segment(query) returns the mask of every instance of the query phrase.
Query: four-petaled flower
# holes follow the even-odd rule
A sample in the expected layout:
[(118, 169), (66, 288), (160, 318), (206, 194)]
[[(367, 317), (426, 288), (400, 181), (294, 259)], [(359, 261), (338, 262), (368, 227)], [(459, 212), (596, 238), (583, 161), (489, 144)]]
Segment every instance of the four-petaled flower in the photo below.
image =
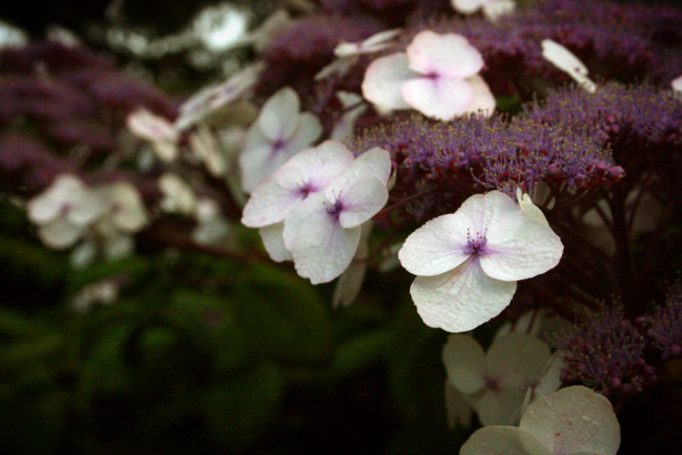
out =
[(264, 105), (257, 120), (250, 128), (244, 148), (240, 156), (240, 163), (242, 175), (242, 185), (245, 192), (251, 193), (261, 181), (275, 170), (293, 155), (310, 146), (317, 140), (322, 131), (321, 124), (315, 116), (308, 112), (300, 113), (300, 103), (296, 92), (287, 87), (274, 94)]
[(620, 427), (616, 416), (608, 399), (584, 386), (574, 386), (561, 389), (530, 404), (522, 416), (519, 427), (493, 425), (478, 429), (460, 449), (460, 455), (503, 454), (526, 455), (572, 455), (585, 454), (616, 455), (620, 444)]
[(492, 191), (484, 195), (479, 193), (467, 199), (455, 213), (440, 216), (428, 222), (408, 237), (398, 255), (402, 266), (417, 277), (411, 286), (410, 293), (424, 322), (431, 327), (439, 327), (450, 332), (462, 332), (472, 330), (500, 313), (510, 302), (516, 290), (516, 281), (534, 277), (555, 267), (561, 258), (563, 246), (559, 238), (550, 228), (541, 212), (526, 199), (522, 199), (523, 208), (516, 204), (510, 197), (498, 191)]
[(426, 116), (440, 120), (447, 121), (464, 114), (471, 113), (491, 114), (495, 106), (495, 100), (484, 80), (478, 74), (484, 66), (482, 55), (463, 36), (456, 34), (439, 34), (426, 30), (416, 35), (406, 51), (389, 55), (376, 60), (368, 67), (362, 86), (363, 94), (379, 111), (388, 112), (393, 110), (414, 108)]
[(467, 398), (477, 412), (480, 422), (484, 425), (515, 424), (518, 420), (527, 390), (536, 383), (550, 356), (550, 348), (545, 342), (531, 335), (516, 333), (510, 333), (495, 340), (486, 354), (474, 338), (468, 335), (458, 334), (450, 335), (442, 353), (442, 358), (451, 384)]
[(50, 187), (29, 201), (28, 208), (29, 219), (38, 225), (38, 234), (42, 241), (50, 247), (58, 249), (66, 248), (73, 245), (85, 232), (88, 226), (96, 220), (102, 213), (102, 207), (96, 194), (92, 192), (75, 176), (65, 174), (57, 177)]

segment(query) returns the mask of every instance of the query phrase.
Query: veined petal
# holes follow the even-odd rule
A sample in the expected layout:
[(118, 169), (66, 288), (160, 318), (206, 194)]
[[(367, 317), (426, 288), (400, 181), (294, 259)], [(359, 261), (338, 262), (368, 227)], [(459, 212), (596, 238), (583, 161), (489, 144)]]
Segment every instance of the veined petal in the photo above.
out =
[(332, 181), (327, 191), (327, 198), (331, 200), (337, 195), (346, 191), (360, 180), (371, 178), (377, 179), (386, 186), (391, 170), (391, 160), (389, 152), (379, 147), (375, 147), (358, 156), (348, 168), (337, 178)]
[(541, 398), (529, 405), (520, 422), (520, 429), (530, 432), (552, 453), (592, 453), (604, 455), (615, 455), (620, 445), (620, 427), (609, 400), (585, 386), (570, 386)]
[(292, 254), (285, 248), (283, 237), (284, 223), (276, 223), (259, 229), (259, 233), (263, 242), (265, 248), (268, 254), (273, 261), (278, 262), (288, 261), (293, 259)]
[(491, 390), (487, 390), (477, 404), (476, 409), (477, 414), (482, 425), (486, 426), (491, 425), (514, 425), (518, 422), (523, 401), (525, 396), (523, 391)]
[(517, 427), (492, 425), (480, 429), (473, 433), (460, 449), (459, 455), (551, 455), (549, 451), (530, 433)]
[(414, 78), (404, 83), (401, 88), (404, 100), (412, 107), (426, 116), (432, 118), (443, 121), (448, 121), (469, 111), (474, 101), (474, 92), (472, 87), (466, 80), (447, 76), (440, 76), (435, 78), (424, 77)]
[(526, 215), (518, 208), (518, 213), (499, 219), (497, 223), (491, 224), (488, 233), (488, 253), (480, 257), (481, 266), (487, 275), (493, 278), (506, 281), (514, 281), (526, 279), (542, 274), (555, 267), (560, 261), (563, 251), (563, 246), (560, 239), (551, 229), (548, 225), (536, 221), (534, 217)]
[(477, 114), (486, 117), (490, 117), (494, 112), (496, 105), (496, 100), (486, 82), (478, 74), (465, 80), (468, 82), (474, 93), (474, 98), (472, 103), (469, 107), (467, 114)]
[(342, 203), (343, 207), (339, 215), (338, 221), (343, 228), (353, 228), (362, 224), (370, 219), (384, 207), (388, 199), (388, 191), (385, 183), (374, 177), (367, 177), (359, 180), (341, 194), (339, 199)]
[(259, 127), (262, 133), (269, 139), (274, 142), (280, 140), (285, 140), (292, 135), (297, 126), (297, 120), (300, 109), (300, 104), (298, 96), (294, 90), (286, 86), (270, 97), (264, 105), (257, 121)]
[(296, 269), (299, 275), (310, 280), (312, 284), (317, 284), (331, 281), (341, 275), (349, 265), (356, 251), (361, 233), (360, 226), (349, 229), (344, 229), (335, 216), (328, 214), (323, 194), (319, 193), (309, 198), (298, 207), (285, 222), (284, 235), (285, 245), (292, 253)]
[(404, 83), (416, 76), (414, 72), (409, 69), (407, 54), (403, 53), (390, 54), (392, 55), (379, 58), (373, 61), (366, 70), (362, 86), (363, 97), (374, 104), (379, 111), (386, 112), (399, 109), (407, 109), (411, 106), (404, 100), (401, 88)]
[(473, 394), (482, 389), (485, 385), (484, 378), (487, 368), (484, 351), (480, 345), (471, 335), (453, 334), (449, 336), (442, 353), (442, 358), (450, 383), (460, 392), (466, 394)]
[(531, 335), (520, 333), (510, 333), (494, 341), (487, 353), (486, 358), (487, 367), (490, 375), (498, 380), (500, 389), (505, 391), (523, 396), (527, 388), (538, 379), (550, 355), (550, 348), (547, 343)]
[(248, 132), (246, 143), (239, 157), (239, 161), (242, 180), (242, 186), (245, 192), (251, 193), (262, 180), (266, 176), (274, 169), (269, 161), (269, 157), (273, 154), (273, 145), (255, 124)]
[(509, 305), (516, 289), (516, 282), (504, 282), (490, 278), (484, 273), (475, 259), (469, 259), (454, 270), (433, 277), (417, 277), (410, 288), (410, 292), (418, 312), (426, 325), (456, 333), (472, 330), (496, 316)]
[(291, 212), (307, 195), (294, 185), (287, 186), (283, 185), (278, 179), (270, 178), (262, 182), (252, 194), (245, 206), (241, 221), (245, 226), (252, 227), (264, 227), (271, 224), (282, 222)]
[(427, 30), (421, 32), (416, 35), (406, 50), (410, 69), (423, 75), (435, 74), (439, 76), (448, 76), (452, 78), (463, 79), (473, 76), (481, 70), (484, 64), (483, 59), (479, 51), (469, 43), (464, 36), (452, 33), (440, 34)]
[(406, 239), (398, 254), (402, 266), (410, 273), (421, 276), (435, 276), (446, 272), (464, 263), (470, 257), (465, 251), (467, 232), (470, 222), (458, 212), (454, 214), (443, 215), (429, 221), (414, 232)]

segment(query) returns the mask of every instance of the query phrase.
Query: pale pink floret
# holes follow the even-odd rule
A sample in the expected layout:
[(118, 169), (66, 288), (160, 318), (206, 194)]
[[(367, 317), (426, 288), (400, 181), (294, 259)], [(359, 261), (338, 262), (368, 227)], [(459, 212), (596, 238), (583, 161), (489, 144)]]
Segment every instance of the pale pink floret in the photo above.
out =
[(418, 33), (407, 48), (406, 53), (398, 53), (377, 59), (368, 67), (362, 87), (365, 98), (372, 102), (379, 111), (384, 112), (399, 109), (414, 108), (426, 116), (447, 122), (457, 116), (469, 113), (481, 113), (489, 116), (494, 109), (495, 100), (485, 82), (477, 75), (484, 65), (481, 54), (463, 36), (455, 34), (437, 34), (429, 30)]
[(511, 198), (497, 190), (483, 195), (475, 195), (466, 200), (457, 212), (438, 217), (428, 222), (408, 237), (398, 255), (403, 267), (417, 276), (410, 289), (411, 295), (424, 322), (431, 327), (439, 327), (450, 332), (461, 332), (472, 330), (500, 313), (510, 302), (516, 289), (516, 281), (531, 278), (557, 266), (563, 251), (561, 241), (548, 225), (520, 208)]

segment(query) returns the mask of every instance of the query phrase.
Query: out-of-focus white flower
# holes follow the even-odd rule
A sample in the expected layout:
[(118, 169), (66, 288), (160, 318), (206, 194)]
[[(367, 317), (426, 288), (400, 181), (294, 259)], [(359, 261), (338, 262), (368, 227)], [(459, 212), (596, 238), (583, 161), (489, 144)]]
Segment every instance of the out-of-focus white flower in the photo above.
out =
[(378, 111), (389, 112), (393, 110), (413, 108), (425, 115), (439, 120), (448, 121), (458, 116), (470, 113), (491, 115), (495, 106), (495, 100), (487, 85), (478, 74), (484, 64), (481, 54), (463, 36), (456, 34), (438, 34), (427, 30), (416, 35), (405, 53), (396, 53), (378, 59), (371, 63), (366, 72), (362, 87), (364, 97), (375, 105)]
[(339, 120), (334, 124), (332, 132), (330, 136), (331, 139), (340, 141), (350, 136), (353, 132), (357, 119), (366, 111), (368, 106), (363, 102), (363, 98), (359, 95), (351, 92), (339, 91), (336, 95), (340, 101), (345, 111)]
[(112, 279), (107, 279), (86, 286), (75, 295), (72, 301), (72, 308), (79, 313), (84, 313), (90, 310), (93, 306), (98, 305), (106, 306), (111, 305), (118, 299), (121, 284), (120, 280)]
[(498, 191), (492, 192), (470, 196), (454, 214), (443, 215), (431, 220), (408, 237), (399, 253), (400, 265), (417, 276), (410, 289), (411, 295), (424, 322), (431, 327), (439, 327), (451, 332), (461, 332), (472, 330), (500, 313), (510, 302), (515, 292), (517, 281), (534, 277), (556, 267), (562, 255), (563, 246), (559, 238), (543, 220), (537, 218), (537, 211), (520, 208), (510, 197)]
[(676, 78), (672, 80), (671, 85), (672, 89), (677, 92), (682, 94), (682, 75), (681, 75)]
[(351, 43), (345, 41), (338, 44), (334, 51), (336, 58), (333, 62), (323, 68), (315, 77), (317, 81), (328, 77), (334, 74), (343, 74), (355, 64), (360, 56), (373, 53), (379, 52), (388, 48), (394, 44), (394, 38), (401, 33), (401, 29), (393, 29), (377, 33), (360, 42)]
[(180, 114), (175, 123), (175, 128), (180, 131), (184, 131), (192, 126), (205, 117), (225, 106), (237, 100), (248, 92), (257, 81), (260, 74), (264, 66), (261, 61), (248, 66), (234, 74), (224, 82), (218, 85), (207, 87), (191, 97), (182, 104), (179, 108)]
[(127, 126), (130, 131), (138, 137), (151, 142), (154, 151), (158, 158), (165, 162), (169, 162), (174, 161), (177, 156), (177, 143), (179, 134), (172, 124), (165, 119), (152, 113), (145, 109), (138, 109), (130, 114), (127, 119)]
[(38, 225), (38, 235), (46, 245), (56, 249), (62, 249), (73, 245), (84, 233), (89, 225), (93, 223), (102, 213), (103, 208), (98, 194), (90, 190), (75, 176), (65, 174), (57, 177), (53, 183), (46, 190), (29, 201), (28, 206), (28, 214), (31, 221)]
[(325, 190), (336, 176), (344, 172), (353, 162), (353, 155), (345, 146), (335, 141), (327, 141), (316, 147), (305, 150), (293, 156), (269, 177), (256, 187), (244, 208), (241, 222), (246, 226), (258, 228), (266, 249), (273, 260), (278, 261), (291, 260), (292, 256), (284, 244), (283, 236), (284, 222), (301, 203), (316, 193)]
[(482, 9), (484, 15), (490, 20), (494, 20), (513, 11), (515, 8), (515, 2), (512, 0), (451, 0), (451, 3), (454, 9), (460, 13), (467, 15), (472, 14)]
[(597, 86), (588, 76), (588, 70), (584, 63), (577, 58), (572, 52), (562, 45), (550, 39), (546, 39), (542, 41), (542, 53), (543, 57), (559, 69), (567, 74), (572, 78), (583, 88), (587, 91), (592, 93), (596, 91)]
[(324, 191), (317, 192), (301, 202), (285, 221), (283, 234), (285, 248), (291, 252), (297, 272), (300, 276), (307, 278), (314, 284), (328, 282), (340, 276), (350, 264), (359, 244), (362, 230), (362, 224), (370, 220), (386, 204), (388, 197), (387, 184), (391, 169), (391, 161), (389, 153), (383, 149), (376, 147), (358, 156), (344, 172), (333, 179)]
[(262, 180), (269, 175), (292, 156), (313, 144), (318, 138), (322, 131), (321, 124), (315, 116), (308, 112), (300, 113), (300, 102), (296, 92), (289, 87), (285, 87), (277, 92), (265, 103), (257, 120), (252, 126), (249, 131), (245, 146), (240, 157), (240, 164), (242, 175), (242, 187), (247, 193), (251, 193)]
[(450, 336), (443, 350), (443, 359), (450, 383), (463, 394), (470, 397), (476, 397), (472, 401), (482, 425), (513, 424), (517, 422), (527, 389), (537, 381), (543, 368), (550, 356), (550, 348), (546, 343), (533, 336), (519, 333), (512, 333), (494, 341), (486, 354), (475, 339), (469, 335), (455, 334)]
[(583, 386), (571, 386), (541, 398), (529, 405), (522, 418), (519, 427), (505, 426), (491, 426), (478, 429), (460, 449), (460, 455), (481, 455), (502, 453), (513, 455), (545, 455), (560, 454), (573, 455), (586, 454), (615, 455), (620, 445), (620, 427), (616, 416), (608, 399)]
[(351, 263), (346, 270), (340, 277), (336, 285), (332, 301), (332, 306), (335, 307), (341, 306), (345, 307), (350, 305), (358, 297), (364, 281), (367, 268), (367, 261), (369, 257), (369, 239), (372, 229), (372, 222), (367, 222), (362, 225), (362, 231), (359, 243), (354, 257)]
[(214, 200), (207, 198), (202, 198), (197, 202), (195, 216), (197, 224), (192, 233), (192, 237), (197, 243), (208, 245), (214, 245), (223, 243), (228, 240), (230, 232), (230, 227), (228, 221), (222, 216), (219, 204)]
[(116, 182), (97, 188), (97, 191), (103, 204), (103, 214), (110, 223), (119, 231), (126, 233), (133, 233), (138, 231), (146, 224), (148, 220), (145, 208), (138, 190), (131, 184), (127, 182)]
[(162, 210), (171, 213), (176, 213), (186, 215), (193, 215), (196, 209), (197, 199), (191, 187), (175, 174), (167, 173), (159, 177), (158, 185), (164, 197), (160, 205)]
[(191, 134), (189, 138), (191, 150), (198, 159), (203, 162), (211, 175), (215, 177), (219, 177), (225, 174), (227, 167), (227, 161), (225, 156), (222, 151), (217, 139), (208, 127), (201, 125)]
[(454, 387), (448, 379), (446, 379), (444, 393), (445, 399), (447, 420), (449, 429), (453, 429), (459, 426), (467, 429), (471, 424), (472, 408), (464, 395), (459, 390)]
[(528, 388), (525, 395), (522, 407), (522, 414), (528, 406), (528, 405), (539, 398), (550, 394), (558, 390), (562, 386), (561, 377), (561, 372), (564, 367), (564, 357), (565, 353), (562, 351), (556, 351), (548, 360), (541, 373), (539, 379)]

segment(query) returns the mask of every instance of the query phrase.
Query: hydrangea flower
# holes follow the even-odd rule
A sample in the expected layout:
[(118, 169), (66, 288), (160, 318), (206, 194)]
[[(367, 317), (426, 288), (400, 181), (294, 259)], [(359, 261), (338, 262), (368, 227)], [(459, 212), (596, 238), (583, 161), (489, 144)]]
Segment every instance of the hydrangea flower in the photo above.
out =
[(197, 204), (197, 200), (195, 195), (190, 186), (175, 174), (167, 173), (161, 176), (158, 181), (159, 188), (164, 196), (160, 205), (161, 209), (166, 212), (190, 215), (195, 212)]
[(198, 127), (196, 131), (191, 134), (189, 138), (191, 149), (193, 153), (206, 167), (211, 175), (215, 177), (220, 177), (224, 175), (227, 169), (228, 163), (225, 155), (223, 154), (217, 139), (208, 127), (202, 125)]
[(491, 114), (495, 106), (495, 100), (486, 84), (478, 74), (484, 65), (482, 56), (463, 36), (451, 33), (439, 34), (426, 30), (416, 35), (404, 53), (397, 53), (377, 59), (368, 66), (362, 86), (363, 94), (379, 111), (388, 112), (393, 110), (413, 108), (425, 115), (432, 118), (446, 121), (467, 113), (478, 113)]
[(451, 0), (452, 7), (460, 13), (467, 15), (472, 14), (482, 9), (484, 15), (491, 20), (495, 20), (500, 17), (511, 12), (515, 9), (515, 4), (513, 0)]
[(529, 405), (522, 418), (519, 427), (505, 426), (490, 426), (482, 428), (475, 432), (460, 449), (460, 455), (506, 454), (513, 455), (591, 454), (616, 455), (620, 444), (620, 425), (609, 401), (604, 397), (583, 386), (571, 386), (541, 398)]
[(297, 93), (289, 87), (285, 87), (273, 95), (264, 105), (258, 118), (249, 131), (246, 142), (240, 158), (240, 164), (242, 175), (242, 185), (245, 192), (251, 193), (261, 181), (296, 153), (312, 145), (319, 137), (322, 131), (321, 124), (315, 116), (308, 112), (300, 113), (300, 102)]
[(31, 221), (38, 225), (38, 234), (42, 241), (49, 246), (56, 249), (66, 248), (73, 245), (82, 235), (90, 224), (94, 222), (102, 213), (102, 206), (96, 194), (89, 190), (81, 180), (72, 175), (65, 174), (57, 177), (53, 183), (46, 190), (29, 201), (28, 206), (28, 214)]
[(588, 68), (571, 52), (567, 48), (553, 40), (549, 39), (542, 40), (542, 53), (543, 57), (559, 69), (565, 72), (579, 84), (584, 89), (592, 93), (596, 91), (596, 85), (588, 76)]
[(681, 75), (677, 77), (671, 82), (671, 86), (673, 90), (679, 93), (682, 93), (682, 75)]
[(117, 231), (128, 233), (133, 233), (139, 231), (147, 222), (147, 216), (145, 208), (138, 190), (130, 183), (121, 181), (106, 185), (97, 189), (104, 208), (104, 218), (100, 220), (111, 224)]
[(127, 119), (127, 126), (130, 131), (138, 137), (151, 142), (155, 153), (161, 161), (168, 162), (174, 161), (177, 156), (177, 144), (179, 137), (179, 133), (171, 123), (165, 119), (152, 113), (145, 109), (138, 109), (129, 115)]
[(361, 235), (363, 223), (367, 222), (383, 208), (389, 198), (387, 186), (391, 169), (391, 160), (388, 152), (380, 148), (374, 148), (357, 157), (347, 169), (331, 181), (325, 190), (315, 193), (301, 203), (285, 221), (283, 235), (285, 247), (291, 252), (296, 270), (299, 275), (310, 280), (313, 285), (331, 281), (341, 275), (349, 266), (357, 250)]
[(518, 420), (527, 389), (537, 382), (550, 356), (550, 348), (548, 344), (531, 335), (516, 333), (511, 333), (495, 340), (486, 354), (474, 338), (468, 335), (454, 334), (449, 337), (441, 355), (451, 384), (461, 393), (468, 396), (483, 425), (515, 424)]
[(325, 190), (335, 177), (344, 172), (353, 162), (353, 154), (339, 142), (327, 141), (314, 148), (305, 150), (293, 156), (255, 189), (244, 208), (241, 222), (246, 226), (258, 228), (266, 249), (272, 259), (276, 261), (292, 260), (292, 256), (284, 244), (283, 236), (284, 222), (301, 203), (315, 193)]
[(538, 219), (538, 212), (521, 209), (509, 196), (497, 191), (492, 191), (484, 195), (479, 193), (467, 199), (455, 213), (440, 216), (429, 221), (408, 237), (398, 255), (403, 267), (417, 276), (411, 287), (410, 292), (420, 315), (427, 325), (451, 332), (461, 332), (472, 330), (500, 313), (510, 302), (516, 290), (516, 281), (534, 277), (555, 267), (561, 258), (563, 246), (558, 236), (553, 232), (544, 219)]

